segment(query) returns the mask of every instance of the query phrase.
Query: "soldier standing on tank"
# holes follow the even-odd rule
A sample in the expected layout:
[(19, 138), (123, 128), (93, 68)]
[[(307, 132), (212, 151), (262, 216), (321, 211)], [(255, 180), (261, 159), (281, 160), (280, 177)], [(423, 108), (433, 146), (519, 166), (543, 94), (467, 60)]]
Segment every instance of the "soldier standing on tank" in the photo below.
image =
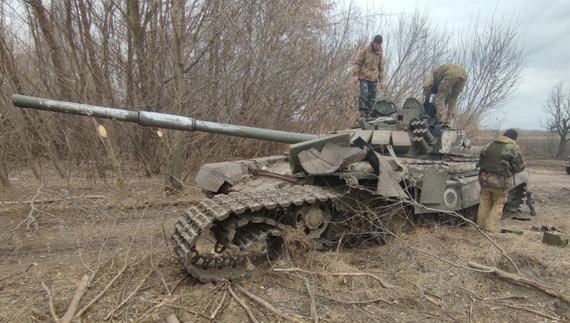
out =
[(368, 117), (371, 113), (376, 96), (376, 89), (378, 86), (381, 90), (384, 86), (384, 79), (385, 63), (383, 53), (382, 43), (383, 39), (381, 35), (376, 35), (371, 43), (361, 49), (358, 53), (355, 60), (353, 70), (353, 81), (355, 84), (360, 83), (359, 111), (360, 111), (362, 117)]
[(513, 184), (513, 176), (517, 173), (522, 172), (525, 168), (525, 164), (521, 155), (521, 151), (515, 141), (518, 135), (516, 130), (512, 129), (508, 129), (505, 133), (483, 148), (480, 155), (480, 159), (479, 182), (481, 186), (480, 195), (480, 202), (477, 215), (477, 224), (481, 229), (485, 229), (492, 232), (496, 232), (496, 225), (501, 219), (503, 208), (507, 201), (508, 190)]
[[(423, 83), (424, 103), (424, 108), (429, 105), (431, 94), (435, 94), (434, 102), (437, 110), (437, 120), (438, 124), (448, 127), (455, 115), (457, 104), (457, 100), (465, 85), (468, 77), (467, 71), (462, 67), (456, 64), (451, 63), (447, 63), (435, 67), (426, 77)], [(447, 113), (444, 109), (448, 106)]]

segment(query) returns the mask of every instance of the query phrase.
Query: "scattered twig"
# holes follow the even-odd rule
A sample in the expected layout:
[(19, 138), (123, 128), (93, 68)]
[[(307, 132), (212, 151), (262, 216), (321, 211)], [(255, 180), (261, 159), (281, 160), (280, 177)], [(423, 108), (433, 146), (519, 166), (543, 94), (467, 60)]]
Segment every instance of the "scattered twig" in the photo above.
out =
[[(475, 222), (466, 218), (458, 212), (452, 211), (446, 211), (442, 212), (445, 213), (459, 218), (467, 223), (471, 225), (481, 234), (494, 246), (498, 249), (503, 256), (509, 261), (519, 275), (520, 275), (520, 270), (514, 261), (501, 246), (492, 239), (481, 229), (479, 227)], [(443, 211), (437, 209), (426, 207), (425, 205), (415, 202), (419, 205), (423, 207), (428, 210), (441, 212)], [(421, 251), (436, 257), (441, 260), (443, 260), (451, 264), (456, 265), (452, 263), (425, 251)], [(392, 236), (399, 238), (398, 236), (391, 232), (389, 232)], [(414, 249), (420, 251), (422, 250), (416, 249)], [(467, 267), (462, 267), (465, 268)]]
[[(115, 227), (117, 220), (117, 215), (114, 219), (113, 223), (110, 230), (108, 230), (107, 235), (106, 235), (100, 248), (99, 249), (97, 258), (96, 267), (95, 269), (91, 269), (85, 262), (83, 259), (83, 257), (81, 245), (79, 240), (77, 239), (78, 248), (79, 256), (81, 262), (86, 269), (91, 272), (91, 275), (90, 280), (91, 282), (94, 278), (99, 268), (101, 268), (101, 259), (103, 251), (103, 249), (110, 237), (112, 231)], [(109, 259), (111, 260), (114, 259), (114, 256)]]
[[(236, 284), (235, 286), (243, 293), (251, 299), (257, 302), (265, 307), (274, 313), (279, 316), (279, 317), (291, 322), (302, 322), (302, 321), (287, 314), (281, 310), (276, 308), (261, 298), (248, 291), (244, 288), (241, 286)], [(231, 292), (231, 287), (229, 288), (230, 292)]]
[[(141, 281), (137, 286), (127, 297), (123, 299), (123, 301), (108, 313), (104, 320), (109, 320), (112, 315), (118, 310), (131, 300), (134, 295), (139, 291), (142, 286), (146, 281), (151, 274), (155, 271), (156, 267), (152, 265), (150, 270)], [(165, 254), (159, 261), (159, 264), (166, 256)]]
[(489, 301), (487, 300), (494, 301), (502, 300), (515, 299), (528, 299), (528, 297), (527, 296), (513, 295), (512, 296), (508, 296), (492, 298), (479, 298), (480, 300)]
[(314, 323), (318, 323), (319, 319), (316, 309), (315, 299), (314, 298), (309, 281), (307, 278), (304, 278), (307, 289), (309, 294), (310, 300), (311, 314), (314, 319)]
[(80, 196), (73, 196), (64, 198), (60, 198), (44, 199), (37, 200), (33, 198), (31, 199), (33, 200), (23, 201), (6, 201), (0, 202), (0, 204), (5, 205), (25, 204), (38, 203), (51, 203), (74, 199), (100, 199), (108, 197), (105, 195), (82, 195)]
[(30, 201), (28, 201), (24, 202), (30, 204), (30, 212), (29, 212), (27, 217), (15, 227), (12, 231), (16, 231), (22, 224), (27, 223), (26, 228), (28, 230), (30, 230), (30, 226), (32, 223), (35, 224), (35, 230), (37, 230), (37, 222), (33, 215), (36, 210), (37, 212), (37, 208), (35, 207), (35, 203), (36, 199), (41, 193), (42, 187), (43, 189), (43, 184), (41, 184), (37, 189), (35, 194)]
[[(500, 300), (520, 299), (524, 299), (524, 300), (528, 299), (528, 297), (523, 295), (515, 295), (503, 296), (488, 298), (479, 296), (474, 292), (464, 288), (460, 287), (457, 287), (460, 289), (468, 293), (473, 296), (477, 299), (484, 301), (494, 301), (496, 302)], [(488, 271), (482, 271), (485, 272), (490, 272)]]
[(46, 286), (44, 282), (41, 282), (42, 287), (44, 288), (47, 293), (48, 297), (48, 301), (49, 305), (50, 313), (55, 322), (59, 322), (59, 319), (55, 311), (55, 307), (54, 307), (52, 294), (50, 289)]
[[(125, 252), (124, 259), (124, 264), (120, 271), (113, 278), (105, 287), (102, 291), (98, 294), (86, 305), (82, 309), (78, 311), (74, 318), (78, 318), (88, 309), (102, 297), (106, 292), (123, 273), (129, 267), (128, 258), (133, 243), (142, 223), (142, 218), (146, 212), (147, 208), (142, 212), (141, 218), (136, 229), (133, 233), (132, 237)], [(98, 259), (97, 263), (97, 267), (94, 271), (87, 267), (92, 273), (88, 281), (91, 281), (94, 277), (100, 267), (100, 259), (102, 252), (103, 246), (102, 246), (99, 251)], [(136, 265), (145, 260), (149, 255), (147, 255), (133, 265)], [(108, 234), (103, 244), (108, 240), (109, 236)], [(116, 217), (113, 226), (116, 222)]]
[(218, 305), (212, 313), (210, 317), (212, 319), (214, 319), (217, 314), (220, 310), (223, 305), (224, 302), (227, 295), (227, 291), (226, 289), (223, 293), (222, 298)]
[(104, 294), (122, 274), (128, 267), (128, 265), (126, 261), (125, 260), (125, 265), (121, 269), (115, 276), (105, 287), (100, 293), (96, 296), (75, 315), (75, 317), (80, 317), (86, 310), (100, 299)]
[(255, 323), (259, 323), (258, 321), (253, 314), (250, 308), (236, 295), (231, 286), (231, 284), (228, 284), (228, 290), (232, 296), (246, 311), (251, 320)]
[(171, 294), (175, 292), (176, 288), (180, 285), (180, 283), (186, 279), (189, 275), (187, 272), (186, 275), (183, 277), (172, 287)]
[(372, 303), (381, 302), (392, 305), (398, 304), (398, 302), (396, 301), (390, 301), (382, 298), (378, 298), (366, 300), (358, 301), (346, 301), (338, 299), (328, 296), (320, 294), (319, 297), (326, 298), (326, 299), (345, 304), (367, 304)]
[(344, 232), (339, 239), (338, 244), (337, 242), (336, 252), (339, 252), (340, 248), (342, 244), (343, 236), (344, 238)]
[(455, 267), (471, 271), (482, 272), (490, 272), (486, 270), (481, 270), (467, 267), (463, 265), (457, 264), (449, 260), (443, 258), (426, 250), (420, 249), (413, 246), (406, 241), (402, 239), (397, 235), (393, 233), (388, 231), (389, 234), (398, 239), (409, 248), (416, 251), (426, 254), (439, 260)]
[(314, 275), (327, 276), (364, 276), (372, 278), (380, 283), (383, 288), (389, 288), (402, 289), (401, 287), (389, 284), (385, 282), (377, 276), (369, 273), (355, 273), (351, 272), (329, 273), (314, 272), (298, 268), (274, 268), (273, 271), (280, 272), (300, 272)]
[(164, 300), (152, 307), (148, 310), (140, 317), (137, 319), (133, 321), (133, 323), (137, 323), (144, 319), (147, 316), (154, 311), (163, 306), (169, 301), (173, 301), (177, 299), (178, 296), (175, 296)]
[(472, 302), (469, 308), (468, 317), (468, 323), (471, 323), (472, 318), (473, 306), (474, 308), (476, 298), (472, 297), (471, 298)]
[(555, 321), (565, 321), (565, 319), (561, 317), (552, 316), (548, 314), (544, 313), (538, 311), (527, 307), (521, 306), (512, 305), (508, 304), (501, 303), (501, 305), (507, 307), (511, 308), (524, 310), (535, 314), (549, 319)]
[(422, 298), (436, 306), (441, 307), (442, 307), (442, 303), (436, 299), (428, 295), (424, 294), (423, 293)]
[(493, 273), (500, 278), (505, 279), (510, 281), (524, 284), (533, 287), (562, 300), (568, 304), (570, 304), (570, 296), (566, 295), (555, 290), (546, 285), (539, 282), (523, 276), (510, 273), (504, 271), (494, 267), (485, 266), (472, 261), (467, 264), (471, 267), (488, 271), (489, 273)]
[(7, 277), (0, 278), (0, 281), (2, 281), (9, 278), (22, 274), (26, 273), (28, 270), (34, 266), (37, 266), (37, 263), (31, 263), (26, 269), (25, 271), (21, 272), (6, 276)]
[[(152, 253), (150, 256), (150, 259), (152, 270), (149, 274), (153, 272), (156, 272), (158, 276), (159, 276), (168, 296), (172, 295), (165, 280), (163, 275), (157, 270), (157, 266), (154, 263), (154, 259)], [(158, 263), (162, 262), (162, 261), (165, 257), (170, 255), (170, 253), (168, 253), (161, 257)], [(166, 243), (166, 246), (168, 246), (168, 243)]]
[(84, 294), (87, 288), (89, 281), (89, 275), (84, 275), (70, 304), (67, 311), (63, 317), (60, 323), (69, 323), (75, 316), (76, 311), (80, 301)]

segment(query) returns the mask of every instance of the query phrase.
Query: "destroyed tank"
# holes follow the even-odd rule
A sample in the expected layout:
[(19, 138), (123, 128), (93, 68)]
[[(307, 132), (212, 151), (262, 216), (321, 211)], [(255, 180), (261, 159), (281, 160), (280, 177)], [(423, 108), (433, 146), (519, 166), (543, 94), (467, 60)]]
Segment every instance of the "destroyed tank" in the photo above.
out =
[[(284, 245), (284, 236), (293, 227), (324, 248), (333, 248), (343, 244), (361, 244), (368, 241), (383, 243), (406, 224), (432, 220), (457, 225), (465, 218), (474, 221), (479, 201), (478, 164), (480, 147), (473, 147), (463, 130), (444, 128), (431, 124), (432, 119), (418, 100), (409, 97), (399, 110), (390, 100), (378, 100), (374, 107), (372, 120), (362, 119), (351, 129), (322, 134), (305, 134), (255, 128), (197, 120), (192, 118), (153, 112), (123, 110), (23, 96), (12, 95), (14, 106), (132, 122), (146, 126), (188, 131), (198, 131), (287, 143), (289, 151), (282, 155), (202, 165), (194, 181), (210, 196), (188, 209), (175, 225), (171, 239), (176, 254), (188, 273), (201, 282), (216, 282), (222, 280), (237, 280), (249, 274), (260, 262), (279, 256)], [(522, 204), (529, 175), (528, 170), (514, 176), (515, 184), (509, 193), (506, 209), (515, 210)]]

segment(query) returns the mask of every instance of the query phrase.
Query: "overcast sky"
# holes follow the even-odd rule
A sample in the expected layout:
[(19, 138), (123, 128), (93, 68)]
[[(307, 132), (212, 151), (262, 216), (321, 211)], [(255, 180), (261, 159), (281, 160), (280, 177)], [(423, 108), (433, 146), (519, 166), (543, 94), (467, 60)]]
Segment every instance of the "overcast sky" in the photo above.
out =
[(411, 13), (417, 8), (421, 10), (428, 8), (430, 19), (433, 27), (439, 26), (453, 28), (460, 27), (478, 16), (481, 22), (486, 22), (493, 17), (497, 18), (513, 16), (519, 20), (518, 34), (528, 54), (528, 59), (520, 85), (513, 95), (512, 101), (504, 109), (504, 121), (500, 128), (542, 129), (539, 120), (545, 121), (542, 110), (542, 106), (546, 100), (548, 91), (560, 81), (564, 82), (564, 88), (570, 87), (570, 0), (481, 0), (477, 1), (471, 0), (357, 0), (363, 7), (372, 6), (376, 9), (381, 8), (383, 13), (395, 14), (404, 12)]

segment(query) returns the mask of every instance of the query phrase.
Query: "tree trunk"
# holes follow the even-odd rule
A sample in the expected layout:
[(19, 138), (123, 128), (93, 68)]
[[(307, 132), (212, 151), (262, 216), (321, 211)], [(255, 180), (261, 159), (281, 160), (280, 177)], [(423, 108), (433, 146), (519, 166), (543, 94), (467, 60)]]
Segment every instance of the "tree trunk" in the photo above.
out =
[(11, 185), (9, 181), (8, 177), (5, 171), (6, 168), (3, 161), (0, 161), (0, 183), (1, 183), (3, 187), (10, 187)]
[(567, 141), (566, 136), (568, 134), (564, 133), (561, 137), (559, 142), (558, 149), (557, 154), (556, 152), (556, 157), (564, 157), (565, 155), (565, 149)]
[(98, 132), (107, 152), (107, 154), (110, 160), (115, 173), (116, 178), (116, 182), (121, 198), (126, 197), (126, 189), (124, 176), (123, 176), (120, 164), (115, 154), (113, 146), (107, 134), (104, 126), (100, 125), (98, 127)]
[(59, 99), (70, 100), (70, 91), (69, 91), (71, 83), (69, 80), (67, 71), (65, 70), (65, 66), (60, 44), (56, 38), (52, 22), (47, 15), (47, 11), (43, 6), (41, 0), (27, 0), (27, 2), (32, 8), (35, 17), (39, 23), (39, 26), (46, 42), (50, 50), (51, 58), (59, 90)]
[[(175, 101), (176, 113), (181, 113), (182, 109), (182, 102), (185, 93), (185, 89), (183, 75), (184, 65), (182, 44), (184, 39), (183, 35), (184, 31), (183, 25), (184, 17), (184, 0), (173, 0), (172, 7), (172, 14), (174, 25), (175, 35), (173, 51), (175, 61), (173, 65), (173, 71), (175, 86)], [(166, 175), (166, 190), (174, 189), (179, 191), (182, 187), (182, 147), (183, 133), (180, 131), (174, 131), (172, 136), (166, 139), (172, 138), (171, 143), (172, 151), (170, 157), (169, 171)]]

